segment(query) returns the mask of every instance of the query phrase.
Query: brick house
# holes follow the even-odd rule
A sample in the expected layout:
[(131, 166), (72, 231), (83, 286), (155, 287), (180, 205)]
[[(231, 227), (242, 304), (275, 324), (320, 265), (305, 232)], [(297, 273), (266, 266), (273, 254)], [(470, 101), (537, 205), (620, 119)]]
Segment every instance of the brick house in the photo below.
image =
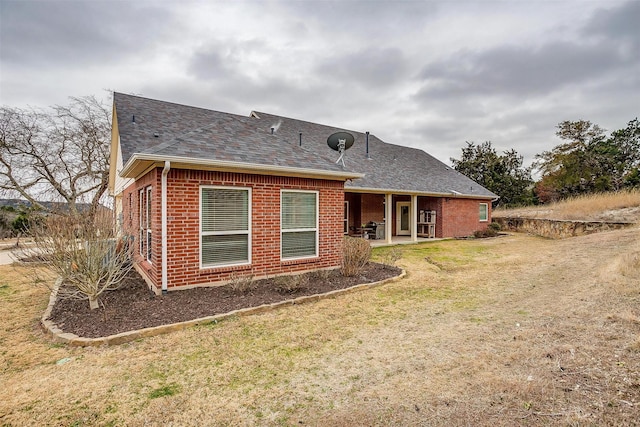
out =
[(338, 154), (327, 146), (326, 137), (342, 129), (256, 112), (241, 116), (116, 93), (114, 97), (109, 187), (123, 232), (135, 241), (138, 270), (155, 291), (223, 283), (237, 275), (252, 275), (257, 278), (340, 266), (343, 235), (350, 234), (379, 239), (389, 245), (401, 236), (412, 241), (425, 237), (446, 237), (465, 236), (485, 227), (490, 221), (492, 200), (497, 196), (421, 150), (386, 143), (367, 133), (349, 132), (356, 138), (353, 147), (346, 151), (344, 166), (335, 162)]

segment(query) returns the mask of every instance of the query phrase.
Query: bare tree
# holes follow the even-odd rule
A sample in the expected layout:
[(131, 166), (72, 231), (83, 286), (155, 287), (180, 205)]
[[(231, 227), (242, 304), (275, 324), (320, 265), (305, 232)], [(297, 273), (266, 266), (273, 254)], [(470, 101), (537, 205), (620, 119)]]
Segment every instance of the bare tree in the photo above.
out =
[[(23, 197), (33, 205), (45, 211), (51, 211), (55, 205), (40, 203), (44, 201), (63, 201), (65, 215), (76, 216), (80, 214), (92, 219), (108, 186), (109, 166), (110, 114), (108, 109), (93, 96), (73, 98), (68, 106), (56, 106), (47, 111), (32, 109), (27, 110), (8, 107), (0, 107), (0, 194)], [(89, 203), (88, 212), (79, 212), (79, 203)]]
[[(99, 296), (105, 291), (117, 289), (133, 266), (129, 242), (116, 235), (115, 219), (112, 210), (100, 209), (94, 215), (93, 221), (89, 222), (78, 216), (65, 216), (52, 214), (39, 223), (33, 225), (29, 231), (34, 241), (33, 246), (22, 249), (21, 254), (13, 255), (18, 258), (33, 257), (40, 261), (40, 265), (49, 273), (46, 277), (58, 277), (62, 280), (57, 292), (58, 298), (69, 298), (88, 299), (91, 310), (99, 307)], [(36, 275), (42, 272), (35, 269)]]

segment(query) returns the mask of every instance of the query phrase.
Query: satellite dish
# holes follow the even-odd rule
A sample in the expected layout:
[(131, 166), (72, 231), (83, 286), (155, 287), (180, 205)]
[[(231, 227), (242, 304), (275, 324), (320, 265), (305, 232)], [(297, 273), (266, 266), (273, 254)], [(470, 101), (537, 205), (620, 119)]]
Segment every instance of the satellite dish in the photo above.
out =
[(339, 152), (340, 156), (336, 162), (336, 163), (340, 163), (345, 167), (344, 160), (344, 155), (345, 151), (351, 147), (354, 143), (355, 139), (353, 135), (347, 132), (336, 132), (328, 137), (327, 142), (328, 146), (332, 149)]

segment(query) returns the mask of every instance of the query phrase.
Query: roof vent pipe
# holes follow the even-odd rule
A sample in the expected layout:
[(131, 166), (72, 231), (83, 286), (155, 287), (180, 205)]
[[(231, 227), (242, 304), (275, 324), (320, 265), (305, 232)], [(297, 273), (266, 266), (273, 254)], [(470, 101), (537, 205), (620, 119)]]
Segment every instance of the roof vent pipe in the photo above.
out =
[(271, 129), (271, 133), (273, 136), (275, 129), (276, 128), (272, 126)]
[(136, 123), (135, 120), (135, 115), (132, 115), (132, 123), (135, 124)]
[(369, 150), (369, 132), (368, 130), (365, 134), (366, 140), (366, 158), (369, 159), (370, 159)]
[(302, 146), (302, 132), (299, 132), (299, 146)]

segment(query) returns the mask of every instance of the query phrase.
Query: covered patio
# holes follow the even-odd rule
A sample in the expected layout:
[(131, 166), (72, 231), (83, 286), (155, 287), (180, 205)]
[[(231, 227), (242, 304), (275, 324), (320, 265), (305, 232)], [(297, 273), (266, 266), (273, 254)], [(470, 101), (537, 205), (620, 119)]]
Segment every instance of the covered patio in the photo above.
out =
[(371, 240), (371, 245), (377, 246), (418, 242), (420, 240), (432, 240), (441, 234), (441, 227), (437, 220), (439, 216), (441, 198), (412, 194), (345, 192), (344, 213), (344, 233), (352, 236), (361, 237)]
[(385, 240), (369, 240), (370, 245), (373, 247), (379, 247), (399, 245), (416, 244), (416, 243), (431, 242), (442, 240), (442, 238), (432, 238), (418, 237), (415, 241), (410, 238), (410, 236), (394, 236), (390, 243)]

